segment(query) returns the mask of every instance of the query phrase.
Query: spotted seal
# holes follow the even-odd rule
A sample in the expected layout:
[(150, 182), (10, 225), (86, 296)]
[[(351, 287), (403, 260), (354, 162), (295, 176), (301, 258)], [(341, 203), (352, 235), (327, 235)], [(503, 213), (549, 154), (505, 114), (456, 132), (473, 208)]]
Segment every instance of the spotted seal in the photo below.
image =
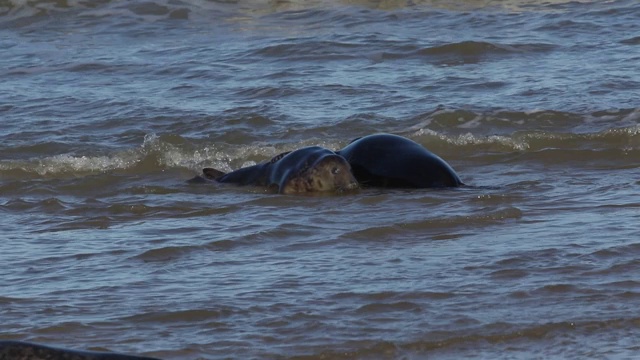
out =
[(401, 136), (389, 134), (375, 134), (356, 139), (336, 153), (344, 157), (351, 165), (354, 176), (363, 187), (417, 188), (454, 187), (462, 185), (461, 180), (449, 164), (414, 141)]
[(351, 171), (350, 165), (343, 157), (328, 149), (316, 146), (311, 146), (280, 154), (276, 156), (267, 162), (239, 169), (226, 174), (218, 170), (210, 168), (203, 169), (202, 175), (191, 180), (191, 182), (201, 182), (202, 179), (215, 181), (221, 183), (230, 183), (242, 185), (264, 186), (275, 189), (282, 194), (293, 194), (352, 190), (357, 188), (358, 184)]
[(39, 344), (19, 341), (0, 341), (0, 360), (160, 360), (156, 358), (127, 355), (115, 353), (71, 350), (47, 346)]

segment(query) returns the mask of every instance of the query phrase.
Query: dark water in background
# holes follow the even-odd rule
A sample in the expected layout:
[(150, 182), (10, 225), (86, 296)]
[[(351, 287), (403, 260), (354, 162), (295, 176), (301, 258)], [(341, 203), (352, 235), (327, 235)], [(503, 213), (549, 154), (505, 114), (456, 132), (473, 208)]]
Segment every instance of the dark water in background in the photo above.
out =
[[(416, 1), (269, 2), (163, 1), (0, 1), (0, 338), (36, 341), (59, 346), (138, 353), (170, 359), (264, 358), (268, 359), (579, 358), (635, 358), (640, 351), (640, 77), (640, 4), (636, 1)], [(206, 166), (229, 170), (263, 161), (280, 152), (314, 144), (338, 149), (357, 136), (388, 131), (412, 138), (446, 159), (472, 187), (452, 190), (365, 190), (353, 195), (315, 197), (273, 195), (261, 189), (188, 185), (184, 181)]]

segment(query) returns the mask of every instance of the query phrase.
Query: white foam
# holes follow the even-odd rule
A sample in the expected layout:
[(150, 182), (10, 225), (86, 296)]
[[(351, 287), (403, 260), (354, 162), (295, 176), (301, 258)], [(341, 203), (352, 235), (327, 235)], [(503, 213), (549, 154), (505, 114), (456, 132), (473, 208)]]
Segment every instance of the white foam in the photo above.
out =
[(480, 137), (472, 134), (473, 133), (467, 133), (454, 136), (445, 135), (429, 129), (420, 129), (413, 134), (416, 136), (428, 136), (433, 137), (450, 144), (458, 146), (479, 145), (496, 145), (513, 150), (523, 151), (530, 148), (530, 144), (525, 139), (506, 136), (493, 135)]
[[(39, 160), (33, 170), (40, 175), (60, 173), (83, 173), (104, 172), (119, 169), (125, 169), (134, 166), (139, 160), (134, 157), (122, 156), (98, 156), (94, 157), (82, 156), (75, 156), (65, 154), (61, 155), (57, 155)], [(30, 171), (26, 167), (24, 171)]]
[[(482, 124), (482, 120), (485, 116), (478, 114), (472, 119), (463, 123), (458, 126), (460, 128), (470, 129), (471, 128), (477, 128), (481, 126)], [(464, 118), (460, 117), (458, 120), (459, 122), (463, 122)]]

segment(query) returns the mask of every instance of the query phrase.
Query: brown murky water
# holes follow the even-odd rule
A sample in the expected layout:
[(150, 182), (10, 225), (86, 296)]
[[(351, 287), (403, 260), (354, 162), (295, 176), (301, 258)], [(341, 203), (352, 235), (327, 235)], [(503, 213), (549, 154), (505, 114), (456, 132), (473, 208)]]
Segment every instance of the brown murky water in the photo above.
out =
[[(26, 340), (66, 347), (143, 354), (166, 359), (269, 359), (578, 358), (635, 357), (640, 333), (640, 227), (640, 7), (636, 1), (278, 2), (157, 1), (141, 3), (110, 1), (0, 1), (0, 261), (0, 339)], [(447, 160), (469, 187), (446, 190), (365, 190), (340, 196), (282, 196), (256, 188), (189, 184), (184, 181), (208, 165), (226, 171), (263, 161), (281, 152), (315, 144), (338, 150), (356, 137), (378, 132), (397, 133), (415, 140)]]

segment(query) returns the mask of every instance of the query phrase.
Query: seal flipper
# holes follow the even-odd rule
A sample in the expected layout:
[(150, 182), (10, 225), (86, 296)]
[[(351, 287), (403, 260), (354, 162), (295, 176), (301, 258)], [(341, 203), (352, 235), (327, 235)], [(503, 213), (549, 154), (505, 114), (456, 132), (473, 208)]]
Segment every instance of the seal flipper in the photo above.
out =
[(202, 171), (202, 175), (198, 175), (191, 179), (187, 180), (187, 183), (194, 184), (206, 183), (212, 181), (214, 181), (227, 174), (226, 173), (212, 168), (204, 168)]
[(215, 180), (227, 174), (219, 170), (212, 168), (205, 168), (201, 171), (203, 171), (203, 176), (207, 179), (211, 180)]

